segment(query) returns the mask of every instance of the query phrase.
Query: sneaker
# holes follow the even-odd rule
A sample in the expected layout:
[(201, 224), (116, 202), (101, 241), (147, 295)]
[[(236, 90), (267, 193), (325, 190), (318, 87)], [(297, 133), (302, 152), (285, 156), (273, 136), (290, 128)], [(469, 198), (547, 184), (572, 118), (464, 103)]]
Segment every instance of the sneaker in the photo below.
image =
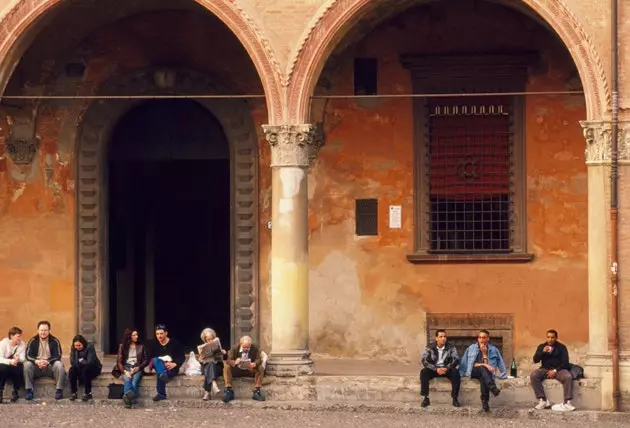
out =
[(482, 407), (483, 411), (488, 412), (490, 411), (489, 402), (487, 400), (483, 400), (485, 401), (482, 401)]
[(210, 393), (208, 391), (204, 391), (203, 397), (202, 399), (203, 401), (207, 401), (210, 400), (211, 396), (210, 398)]
[(536, 410), (542, 410), (551, 408), (551, 404), (549, 401), (549, 400), (540, 399), (538, 404), (535, 407)]
[(574, 411), (575, 407), (569, 402), (561, 404), (556, 404), (551, 407), (553, 411), (563, 412), (567, 412)]
[(125, 408), (131, 408), (132, 406), (134, 395), (132, 391), (128, 391), (127, 393), (123, 395), (123, 402), (125, 406)]
[(264, 396), (259, 388), (258, 388), (254, 390), (253, 394), (252, 399), (256, 401), (265, 401), (265, 397)]
[(461, 406), (457, 398), (453, 398), (452, 401), (452, 406), (456, 408), (462, 407)]
[(28, 401), (30, 401), (34, 399), (34, 393), (33, 389), (28, 389), (26, 390), (25, 399)]
[(69, 399), (71, 401), (75, 401), (78, 397), (77, 393), (72, 393)]
[(227, 403), (234, 400), (235, 397), (232, 388), (226, 388), (224, 391), (223, 401), (226, 403)]
[(152, 399), (155, 403), (156, 402), (162, 401), (168, 399), (166, 398), (168, 397), (157, 394), (159, 395), (155, 395)]
[(221, 391), (219, 387), (215, 384), (213, 384), (212, 387), (212, 392), (214, 395), (218, 395)]
[(61, 400), (63, 397), (63, 391), (61, 389), (57, 389), (55, 393), (55, 400)]
[(19, 398), (19, 394), (18, 390), (14, 390), (12, 391), (11, 400), (9, 400), (13, 403), (17, 402)]
[(428, 396), (426, 398), (425, 396), (421, 404), (421, 407), (425, 408), (429, 406), (430, 406), (430, 400)]
[(92, 394), (93, 393), (86, 393), (82, 396), (81, 400), (84, 402), (86, 402), (93, 399)]

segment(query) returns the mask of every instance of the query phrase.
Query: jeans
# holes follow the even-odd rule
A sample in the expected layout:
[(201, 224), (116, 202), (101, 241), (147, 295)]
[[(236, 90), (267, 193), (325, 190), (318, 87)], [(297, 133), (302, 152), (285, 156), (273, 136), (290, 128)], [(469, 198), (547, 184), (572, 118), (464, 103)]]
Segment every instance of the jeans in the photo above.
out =
[(477, 379), (480, 381), (481, 397), (481, 401), (489, 401), (489, 397), (491, 389), (496, 387), (493, 375), (486, 367), (473, 367), (471, 374), (471, 379)]
[(162, 398), (166, 398), (166, 383), (178, 375), (178, 367), (172, 370), (167, 370), (165, 365), (163, 361), (158, 358), (153, 358), (153, 368), (157, 374), (157, 378), (156, 385), (157, 395)]
[(217, 376), (217, 365), (214, 363), (207, 363), (203, 365), (202, 370), (204, 376), (204, 380), (203, 389), (208, 392), (212, 392), (211, 391), (212, 382), (216, 380)]
[(94, 365), (86, 364), (82, 364), (84, 365), (71, 366), (69, 373), (70, 384), (72, 393), (77, 393), (78, 389), (78, 383), (80, 382), (84, 384), (84, 390), (86, 394), (91, 394), (92, 388), (92, 380), (96, 378), (100, 374), (101, 370), (98, 366)]
[(65, 382), (66, 374), (64, 366), (61, 361), (57, 361), (52, 364), (47, 365), (44, 369), (41, 369), (33, 363), (27, 360), (24, 364), (24, 371), (25, 385), (26, 389), (33, 389), (34, 379), (42, 377), (48, 377), (56, 379), (56, 390), (64, 389), (63, 388)]
[(425, 397), (429, 397), (429, 381), (436, 377), (445, 377), (449, 379), (451, 383), (452, 387), (451, 397), (455, 399), (458, 398), (460, 387), (461, 378), (458, 369), (450, 369), (443, 375), (438, 375), (437, 371), (426, 368), (422, 368), (420, 375), (421, 390), (420, 395)]
[[(139, 397), (139, 383), (141, 378), (143, 374), (142, 370), (139, 370), (130, 377), (127, 377), (123, 372), (124, 390), (124, 394), (126, 394), (130, 391), (132, 391), (135, 398)], [(129, 364), (124, 366), (125, 371), (130, 371), (133, 369)]]
[(14, 390), (18, 391), (23, 383), (23, 363), (19, 363), (15, 366), (7, 364), (0, 364), (0, 391), (4, 390), (6, 380), (11, 380)]

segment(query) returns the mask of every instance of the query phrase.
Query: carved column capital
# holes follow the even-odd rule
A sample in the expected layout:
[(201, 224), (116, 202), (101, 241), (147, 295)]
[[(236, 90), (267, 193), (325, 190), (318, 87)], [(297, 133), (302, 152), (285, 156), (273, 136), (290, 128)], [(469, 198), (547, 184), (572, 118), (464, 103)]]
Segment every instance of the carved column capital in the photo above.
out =
[(271, 147), (271, 167), (277, 167), (288, 166), (309, 167), (317, 156), (317, 153), (323, 142), (323, 138), (318, 138), (318, 126), (313, 124), (299, 124), (297, 125), (263, 125), (265, 136)]
[[(585, 156), (587, 165), (605, 165), (610, 164), (612, 157), (612, 125), (610, 121), (580, 121), (583, 128), (583, 133), (586, 141)], [(620, 121), (618, 131), (618, 158), (619, 162), (627, 163), (630, 162), (630, 122), (626, 121)]]

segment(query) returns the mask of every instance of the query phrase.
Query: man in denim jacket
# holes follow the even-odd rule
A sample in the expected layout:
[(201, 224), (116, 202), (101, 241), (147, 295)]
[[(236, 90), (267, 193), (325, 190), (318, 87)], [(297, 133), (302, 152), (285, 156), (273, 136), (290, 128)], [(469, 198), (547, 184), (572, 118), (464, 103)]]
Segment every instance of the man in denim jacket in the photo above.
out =
[(504, 362), (500, 352), (496, 347), (489, 343), (489, 332), (486, 330), (479, 330), (477, 343), (471, 345), (467, 348), (462, 357), (459, 370), (462, 377), (466, 376), (480, 381), (482, 407), (484, 411), (489, 411), (489, 393), (492, 392), (494, 396), (498, 396), (501, 391), (497, 388), (494, 378), (506, 378), (506, 370)]

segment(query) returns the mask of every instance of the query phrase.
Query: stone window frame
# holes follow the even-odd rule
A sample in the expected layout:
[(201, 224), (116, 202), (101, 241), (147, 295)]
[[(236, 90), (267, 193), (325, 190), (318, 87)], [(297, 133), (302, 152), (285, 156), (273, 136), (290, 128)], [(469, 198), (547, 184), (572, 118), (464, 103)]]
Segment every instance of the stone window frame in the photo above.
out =
[[(88, 106), (81, 117), (76, 139), (76, 277), (77, 331), (96, 345), (97, 351), (103, 353), (109, 336), (108, 280), (107, 181), (107, 147), (115, 125), (129, 110), (146, 100), (95, 101)], [(231, 309), (230, 316), (231, 343), (242, 335), (250, 335), (257, 342), (259, 335), (259, 261), (258, 138), (250, 109), (244, 100), (208, 99), (195, 100), (213, 114), (222, 126), (230, 147), (230, 218), (231, 228), (230, 251), (231, 255), (230, 280)], [(177, 79), (173, 88), (159, 89), (153, 80), (157, 69), (144, 69), (106, 83), (99, 91), (99, 95), (163, 95), (172, 94), (185, 95), (226, 93), (208, 76), (191, 70), (176, 69)]]
[(403, 55), (400, 62), (410, 71), (413, 93), (430, 95), (460, 93), (464, 95), (478, 93), (501, 93), (511, 97), (513, 105), (512, 130), (513, 165), (512, 170), (511, 202), (513, 207), (510, 216), (511, 227), (510, 238), (511, 252), (472, 254), (436, 254), (430, 252), (426, 228), (429, 219), (424, 214), (428, 196), (426, 191), (428, 185), (423, 166), (426, 154), (428, 141), (427, 126), (427, 97), (414, 97), (413, 104), (414, 197), (414, 251), (406, 256), (411, 263), (510, 262), (528, 262), (533, 260), (533, 255), (527, 253), (526, 181), (525, 166), (525, 101), (523, 96), (518, 94), (524, 92), (529, 70), (538, 61), (538, 55), (530, 53), (510, 55), (459, 55), (437, 56)]

